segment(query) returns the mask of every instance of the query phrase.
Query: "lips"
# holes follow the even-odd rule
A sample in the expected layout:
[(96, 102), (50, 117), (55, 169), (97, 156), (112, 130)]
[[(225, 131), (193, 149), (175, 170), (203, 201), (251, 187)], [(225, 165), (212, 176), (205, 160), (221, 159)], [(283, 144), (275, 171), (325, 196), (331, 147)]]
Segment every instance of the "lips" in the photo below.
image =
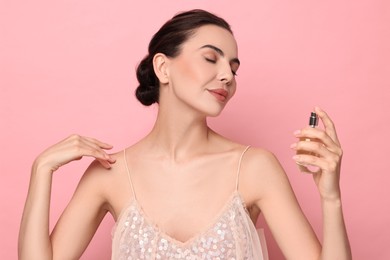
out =
[(208, 90), (210, 93), (211, 94), (215, 97), (220, 101), (224, 101), (226, 100), (228, 95), (228, 91), (225, 91), (227, 90), (220, 88), (222, 89), (214, 89)]

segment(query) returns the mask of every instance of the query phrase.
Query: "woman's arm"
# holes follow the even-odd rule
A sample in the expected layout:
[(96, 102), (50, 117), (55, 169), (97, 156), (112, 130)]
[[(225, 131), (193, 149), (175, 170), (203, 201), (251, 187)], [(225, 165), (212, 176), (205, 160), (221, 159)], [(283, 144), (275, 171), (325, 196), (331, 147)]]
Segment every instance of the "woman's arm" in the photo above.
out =
[(29, 189), (25, 205), (20, 228), (18, 248), (19, 259), (44, 259), (42, 260), (52, 259), (52, 249), (49, 234), (49, 210), (51, 187), (52, 177), (50, 171), (41, 169), (34, 163), (32, 170)]
[(323, 242), (321, 254), (321, 259), (325, 260), (330, 259), (352, 259), (352, 255), (344, 221), (342, 209), (340, 185), (339, 186), (342, 151), (333, 122), (330, 118), (323, 110), (316, 108), (315, 111), (323, 122), (324, 130), (316, 129), (309, 127), (296, 132), (295, 135), (302, 140), (308, 138), (316, 141), (311, 142), (300, 141), (292, 145), (292, 148), (301, 153), (293, 157), (299, 165), (317, 166), (319, 170), (313, 173), (313, 178), (318, 188), (320, 195), (322, 208), (323, 222)]
[(332, 201), (322, 200), (323, 226), (323, 242), (321, 254), (321, 259), (352, 259), (352, 255), (347, 234), (342, 210), (341, 199), (337, 199)]
[(283, 169), (274, 155), (269, 152), (259, 149), (250, 149), (244, 158), (242, 170), (242, 180), (240, 183), (240, 188), (244, 194), (245, 192), (253, 198), (249, 198), (245, 201), (250, 201), (260, 209), (278, 245), (286, 259), (293, 260), (314, 260), (318, 259), (321, 253), (321, 246), (310, 224), (301, 209), (296, 198), (289, 181)]
[(297, 137), (304, 140), (308, 138), (317, 140), (312, 142), (300, 141), (293, 145), (292, 148), (305, 154), (300, 154), (294, 158), (298, 163), (304, 166), (312, 165), (321, 168), (313, 176), (320, 192), (323, 217), (323, 245), (320, 244), (311, 226), (304, 215), (297, 201), (285, 172), (277, 160), (271, 153), (258, 149), (251, 150), (246, 159), (248, 164), (243, 164), (246, 178), (243, 180), (241, 188), (253, 194), (253, 201), (261, 210), (274, 236), (286, 259), (309, 260), (317, 259), (328, 260), (351, 260), (351, 252), (342, 213), (339, 179), (341, 159), (341, 149), (333, 125), (327, 115), (321, 109), (315, 109), (325, 125), (325, 131), (318, 129), (306, 128), (296, 133)]
[[(73, 135), (50, 147), (37, 157), (32, 167), (31, 179), (20, 228), (18, 248), (19, 259), (56, 259), (56, 253), (53, 249), (60, 248), (59, 244), (50, 238), (49, 223), (50, 200), (52, 179), (53, 172), (63, 165), (75, 160), (81, 159), (84, 156), (90, 156), (95, 158), (106, 168), (110, 168), (110, 164), (115, 161), (105, 153), (104, 149), (109, 149), (112, 147), (95, 139)], [(99, 199), (90, 199), (94, 196), (86, 196), (84, 200), (75, 200), (76, 194), (91, 194), (90, 187), (93, 181), (87, 181), (90, 174), (86, 173), (81, 182), (72, 201), (77, 201), (72, 203), (71, 207), (78, 208), (83, 204), (87, 202), (91, 203), (92, 210), (77, 211), (73, 210), (73, 217), (68, 219), (73, 219), (78, 218), (85, 224), (86, 220), (92, 221), (93, 217), (99, 224), (103, 216)], [(77, 224), (70, 221), (63, 221), (71, 233)], [(91, 235), (83, 235), (79, 228), (77, 236), (88, 237)], [(76, 246), (69, 245), (70, 252), (75, 251)], [(91, 229), (95, 229), (96, 223), (90, 223)], [(78, 196), (80, 198), (85, 196)]]

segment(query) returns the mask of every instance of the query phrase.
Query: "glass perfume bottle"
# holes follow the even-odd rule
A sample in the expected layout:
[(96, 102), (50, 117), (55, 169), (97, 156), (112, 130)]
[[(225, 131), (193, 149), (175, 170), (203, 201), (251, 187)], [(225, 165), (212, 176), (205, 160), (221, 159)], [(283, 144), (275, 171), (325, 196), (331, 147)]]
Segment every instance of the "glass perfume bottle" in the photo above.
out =
[[(300, 171), (307, 173), (315, 173), (319, 171), (320, 170), (319, 167), (310, 165), (304, 165), (298, 164)], [(315, 128), (317, 125), (318, 127), (318, 117), (316, 113), (315, 112), (311, 112), (311, 114), (309, 118), (309, 126), (313, 128)], [(311, 152), (298, 152), (298, 154), (307, 154), (316, 156), (314, 155), (317, 155)], [(303, 138), (300, 140), (309, 141), (316, 141), (309, 138)]]
[(309, 126), (313, 128), (315, 128), (318, 124), (318, 117), (316, 113), (315, 112), (311, 112), (311, 115), (309, 119)]

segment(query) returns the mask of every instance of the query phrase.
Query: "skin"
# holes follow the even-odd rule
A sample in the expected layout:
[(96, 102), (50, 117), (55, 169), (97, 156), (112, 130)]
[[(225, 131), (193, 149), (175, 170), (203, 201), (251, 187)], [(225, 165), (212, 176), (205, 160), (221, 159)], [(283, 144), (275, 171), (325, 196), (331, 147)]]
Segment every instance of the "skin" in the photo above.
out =
[[(237, 163), (244, 147), (227, 139), (208, 128), (206, 118), (219, 115), (236, 90), (236, 81), (234, 75), (239, 66), (236, 40), (227, 30), (211, 25), (206, 25), (197, 29), (195, 35), (183, 44), (180, 55), (172, 59), (160, 53), (154, 56), (154, 69), (160, 81), (159, 112), (154, 126), (149, 134), (126, 150), (128, 164), (138, 200), (148, 218), (179, 243), (184, 243), (199, 234), (219, 213), (235, 189)], [(79, 259), (105, 215), (109, 212), (116, 219), (133, 198), (129, 184), (122, 152), (109, 155), (108, 151), (112, 146), (95, 139), (78, 135), (73, 135), (49, 148), (39, 155), (33, 164), (30, 185), (22, 220), (19, 238), (19, 259)], [(321, 200), (323, 215), (323, 244), (321, 245), (299, 206), (285, 173), (274, 155), (260, 148), (250, 148), (242, 159), (239, 183), (239, 193), (252, 213), (253, 220), (262, 212), (272, 232), (286, 259), (308, 260), (319, 259), (352, 259), (343, 218), (339, 182), (342, 152), (333, 123), (327, 114), (319, 108), (314, 108), (324, 125), (324, 130), (307, 127), (295, 132), (298, 141), (290, 147), (298, 152), (294, 159), (298, 164), (319, 166), (320, 171), (313, 175)], [(61, 166), (85, 156), (96, 158), (84, 174), (69, 204), (60, 218), (51, 234), (49, 230), (49, 215), (52, 175)], [(222, 98), (213, 93), (217, 89), (224, 89), (226, 96)], [(191, 210), (192, 205), (201, 205), (202, 210), (197, 211)], [(299, 141), (306, 138), (315, 139), (316, 142)]]

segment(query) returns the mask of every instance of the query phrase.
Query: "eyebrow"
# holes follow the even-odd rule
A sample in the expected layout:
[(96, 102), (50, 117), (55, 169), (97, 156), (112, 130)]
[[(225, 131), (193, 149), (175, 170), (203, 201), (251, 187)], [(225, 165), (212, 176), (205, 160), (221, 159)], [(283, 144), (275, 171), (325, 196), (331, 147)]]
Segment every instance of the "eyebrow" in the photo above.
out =
[[(225, 56), (223, 51), (219, 48), (213, 45), (207, 44), (203, 46), (199, 49), (205, 48), (209, 48), (214, 50), (223, 57)], [(231, 62), (238, 63), (236, 64), (240, 65), (240, 62), (238, 58), (235, 58), (231, 59)]]

